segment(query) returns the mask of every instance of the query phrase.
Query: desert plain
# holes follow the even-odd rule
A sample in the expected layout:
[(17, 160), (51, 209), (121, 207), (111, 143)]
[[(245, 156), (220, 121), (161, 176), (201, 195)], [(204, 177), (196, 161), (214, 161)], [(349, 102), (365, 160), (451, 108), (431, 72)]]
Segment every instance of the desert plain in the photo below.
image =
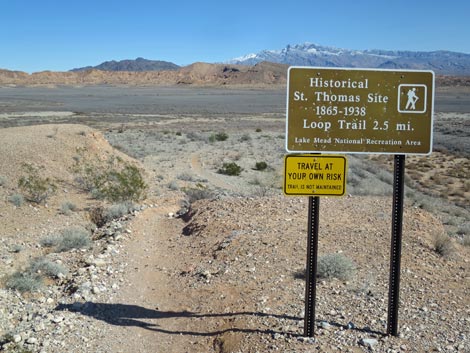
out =
[[(343, 198), (322, 197), (320, 214), (319, 255), (336, 254), (351, 265), (336, 278), (323, 277), (318, 280), (314, 339), (303, 337), (308, 198), (282, 195), (286, 91), (282, 84), (271, 87), (174, 85), (162, 86), (99, 85), (30, 86), (4, 85), (0, 88), (0, 351), (11, 352), (359, 352), (470, 352), (470, 86), (436, 85), (433, 153), (428, 156), (407, 156), (398, 337), (386, 336), (392, 197), (392, 157), (380, 155), (348, 155), (347, 193)], [(83, 188), (76, 165), (87, 160), (105, 165), (115, 157), (140, 169), (147, 185), (146, 194), (131, 204), (107, 200)], [(21, 198), (20, 180), (28, 173), (27, 164), (55, 186), (43, 201), (33, 202)], [(77, 228), (90, 242), (66, 250), (55, 247), (54, 242)], [(11, 284), (15, 276), (32, 275), (29, 290)], [(224, 167), (231, 163), (241, 169), (231, 176)]]

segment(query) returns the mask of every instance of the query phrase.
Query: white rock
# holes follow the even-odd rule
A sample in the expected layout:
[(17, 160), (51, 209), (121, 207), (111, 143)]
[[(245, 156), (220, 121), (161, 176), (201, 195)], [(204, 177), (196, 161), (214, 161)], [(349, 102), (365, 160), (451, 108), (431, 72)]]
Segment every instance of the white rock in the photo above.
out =
[(361, 339), (360, 343), (364, 346), (369, 348), (373, 348), (374, 346), (378, 344), (378, 340), (371, 338), (365, 338)]
[(60, 316), (56, 316), (58, 317), (55, 317), (51, 320), (55, 323), (59, 323), (63, 321), (64, 319), (64, 317)]
[(26, 341), (26, 343), (31, 344), (35, 344), (37, 343), (37, 339), (33, 337), (29, 337)]
[(13, 340), (15, 343), (19, 343), (22, 339), (21, 335), (17, 334), (13, 335)]

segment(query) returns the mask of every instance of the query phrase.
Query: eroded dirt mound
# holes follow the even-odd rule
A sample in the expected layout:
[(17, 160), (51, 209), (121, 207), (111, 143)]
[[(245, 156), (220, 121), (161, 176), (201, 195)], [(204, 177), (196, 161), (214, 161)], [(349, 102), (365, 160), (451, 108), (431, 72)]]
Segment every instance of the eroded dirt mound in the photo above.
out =
[[(66, 227), (86, 225), (89, 221), (87, 208), (102, 202), (91, 197), (90, 193), (78, 187), (76, 180), (77, 174), (73, 168), (80, 159), (85, 157), (92, 161), (105, 161), (112, 156), (119, 157), (139, 166), (138, 162), (111, 147), (101, 133), (86, 126), (72, 125), (41, 125), (0, 129), (0, 176), (1, 180), (0, 195), (1, 238), (3, 242), (0, 247), (0, 257), (7, 260), (7, 265), (0, 270), (0, 274), (13, 271), (19, 263), (12, 258), (17, 258), (19, 262), (37, 251), (39, 239)], [(21, 178), (33, 180), (48, 180), (45, 190), (40, 193), (48, 193), (42, 202), (28, 202), (29, 192), (18, 185)], [(74, 211), (66, 216), (61, 208), (65, 204), (73, 205)], [(8, 254), (12, 247), (24, 248), (19, 254)], [(54, 192), (46, 191), (52, 184), (55, 188)], [(41, 185), (32, 187), (33, 190), (40, 190)], [(19, 196), (23, 196), (23, 202), (19, 202)]]

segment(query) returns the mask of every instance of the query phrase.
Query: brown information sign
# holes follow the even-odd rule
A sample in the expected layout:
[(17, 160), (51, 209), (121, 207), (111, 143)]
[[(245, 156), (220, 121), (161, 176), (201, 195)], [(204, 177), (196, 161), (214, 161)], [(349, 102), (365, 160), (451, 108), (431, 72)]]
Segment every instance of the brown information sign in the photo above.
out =
[(346, 176), (347, 164), (345, 156), (333, 155), (286, 155), (284, 166), (284, 186), (283, 188), (285, 195), (292, 195), (296, 196), (300, 195), (317, 196), (340, 196), (344, 195), (346, 188)]
[(287, 116), (286, 127), (286, 148), (287, 152), (338, 153), (429, 154), (432, 150), (433, 105), (434, 91), (434, 75), (433, 71), (380, 70), (302, 67), (290, 67), (288, 74)]

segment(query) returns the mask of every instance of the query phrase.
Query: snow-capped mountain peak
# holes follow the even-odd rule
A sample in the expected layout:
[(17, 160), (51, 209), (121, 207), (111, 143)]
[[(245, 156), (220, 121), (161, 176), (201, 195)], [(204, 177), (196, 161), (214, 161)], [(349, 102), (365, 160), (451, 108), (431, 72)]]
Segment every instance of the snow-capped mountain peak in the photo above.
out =
[(446, 51), (421, 52), (409, 51), (363, 50), (345, 49), (327, 46), (323, 46), (308, 42), (293, 45), (289, 44), (284, 48), (275, 50), (263, 50), (257, 53), (253, 53), (226, 61), (231, 64), (254, 65), (262, 61), (266, 61), (291, 65), (306, 66), (368, 68), (399, 69), (419, 69), (434, 70), (437, 74), (458, 75), (470, 75), (470, 54), (459, 53)]

